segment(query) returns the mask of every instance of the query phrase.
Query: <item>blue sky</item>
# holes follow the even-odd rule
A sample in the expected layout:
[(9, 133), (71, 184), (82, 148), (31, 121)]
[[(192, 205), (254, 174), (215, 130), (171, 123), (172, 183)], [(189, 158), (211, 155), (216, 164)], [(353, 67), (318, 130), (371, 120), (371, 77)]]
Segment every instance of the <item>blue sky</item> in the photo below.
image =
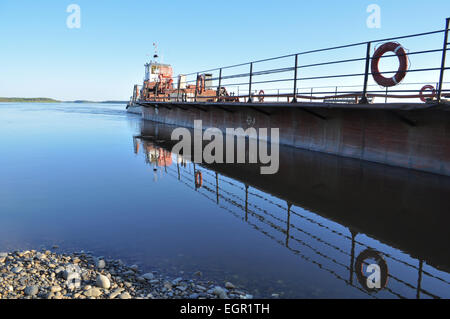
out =
[[(172, 1), (132, 0), (127, 1), (81, 0), (40, 0), (0, 0), (0, 96), (49, 97), (65, 100), (82, 99), (100, 100), (113, 99), (125, 100), (129, 98), (134, 83), (142, 83), (143, 65), (153, 52), (152, 43), (157, 41), (163, 61), (173, 65), (175, 74), (189, 72), (306, 50), (412, 33), (443, 29), (446, 16), (450, 16), (450, 0), (410, 1), (403, 0), (339, 1), (265, 1), (261, 0), (229, 1)], [(81, 29), (70, 29), (65, 25), (68, 14), (65, 9), (73, 2), (81, 7)], [(369, 15), (365, 10), (369, 4), (378, 4), (381, 9), (381, 29), (369, 29), (365, 21)]]

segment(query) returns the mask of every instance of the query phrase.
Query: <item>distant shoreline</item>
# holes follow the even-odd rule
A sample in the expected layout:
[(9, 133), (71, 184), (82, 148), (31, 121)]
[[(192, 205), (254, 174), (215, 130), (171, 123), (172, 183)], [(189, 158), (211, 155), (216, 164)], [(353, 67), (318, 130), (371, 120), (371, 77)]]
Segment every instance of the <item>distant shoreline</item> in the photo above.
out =
[(0, 97), (0, 102), (9, 102), (30, 103), (99, 103), (120, 104), (126, 104), (129, 102), (125, 101), (95, 101), (83, 100), (67, 101), (63, 101), (57, 100), (50, 98), (28, 98), (14, 97), (12, 98)]

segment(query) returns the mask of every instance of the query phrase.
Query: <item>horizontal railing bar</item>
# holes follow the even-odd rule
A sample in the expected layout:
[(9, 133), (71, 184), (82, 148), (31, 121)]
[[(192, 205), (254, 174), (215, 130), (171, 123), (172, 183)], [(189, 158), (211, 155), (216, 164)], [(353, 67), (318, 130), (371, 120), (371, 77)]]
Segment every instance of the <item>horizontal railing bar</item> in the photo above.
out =
[[(361, 57), (363, 58), (358, 58), (342, 60), (325, 62), (298, 66), (299, 69), (304, 68), (334, 64), (344, 63), (351, 62), (363, 61), (367, 58), (365, 57)], [(427, 50), (407, 53), (406, 56), (418, 54), (423, 54), (430, 53), (441, 52), (444, 50), (442, 49), (435, 49), (431, 50)], [(383, 55), (381, 58), (397, 57), (398, 56), (395, 54), (392, 54), (388, 55)], [(404, 56), (402, 55), (397, 55), (399, 56)]]
[[(296, 67), (289, 67), (285, 68), (282, 68), (259, 71), (252, 73), (252, 76), (258, 76), (274, 74), (288, 72), (293, 71)], [(340, 63), (360, 61), (365, 60), (365, 58), (356, 58), (354, 59), (325, 62), (321, 63), (306, 65), (298, 66), (299, 69), (304, 68), (334, 64)], [(222, 76), (221, 80), (231, 79), (235, 78), (248, 77), (251, 73), (240, 73), (242, 74), (228, 75)], [(409, 55), (414, 54), (425, 53), (438, 52), (443, 50), (441, 49), (437, 49), (435, 50), (430, 50), (410, 53)], [(440, 68), (426, 68), (422, 69), (416, 69), (421, 71), (434, 70), (440, 70)], [(380, 74), (392, 73), (396, 73), (397, 70), (393, 71), (388, 71), (380, 72)], [(192, 80), (185, 81), (185, 83), (193, 83), (198, 81), (194, 79)], [(216, 78), (211, 78), (210, 81), (215, 81), (219, 79), (218, 77)], [(416, 72), (416, 70), (409, 70), (406, 72)], [(353, 76), (356, 74), (346, 74), (349, 76)], [(397, 55), (389, 55), (393, 57)], [(302, 78), (305, 79), (312, 79), (310, 78)], [(264, 83), (271, 83), (269, 82), (261, 82)], [(259, 82), (252, 82), (256, 84)], [(329, 77), (334, 77), (333, 75)], [(300, 80), (301, 78), (297, 78)]]
[[(337, 88), (335, 87), (341, 88), (362, 87), (362, 84), (358, 85), (338, 85), (318, 86), (304, 87), (298, 88), (299, 91), (302, 90), (318, 89), (329, 88)], [(429, 81), (427, 82), (402, 82), (398, 84), (402, 86), (415, 85), (436, 84), (436, 81)], [(270, 91), (287, 90), (291, 91), (293, 89), (290, 87), (285, 87), (281, 88), (264, 88), (265, 91)], [(238, 87), (239, 85), (240, 84), (228, 84), (225, 86), (230, 87)], [(379, 87), (379, 85), (377, 84), (369, 84), (368, 87)], [(248, 85), (248, 83), (244, 83), (246, 84), (241, 85), (243, 87)], [(443, 84), (450, 84), (450, 82), (443, 82)], [(179, 82), (175, 82), (175, 87), (178, 83)], [(224, 86), (226, 85), (222, 85), (222, 87)]]
[[(359, 76), (363, 76), (366, 74), (364, 73), (355, 73), (353, 74), (331, 75), (329, 76), (312, 77), (302, 78), (298, 78), (298, 80), (311, 80), (320, 79), (333, 78), (346, 77)], [(432, 71), (440, 70), (440, 68), (425, 68), (423, 69), (415, 69), (409, 70), (405, 73), (415, 72), (419, 72)], [(378, 74), (398, 73), (396, 69), (395, 71), (385, 71), (377, 73)], [(369, 72), (368, 75), (373, 75), (373, 73)], [(448, 67), (444, 69), (449, 69), (449, 67)]]
[[(357, 92), (351, 92), (347, 93), (343, 92), (339, 92), (339, 94), (335, 94), (334, 92), (319, 92), (314, 95), (296, 94), (291, 93), (281, 94), (270, 94), (258, 95), (260, 94), (225, 96), (217, 97), (216, 95), (212, 96), (199, 96), (196, 98), (205, 99), (217, 99), (224, 100), (232, 98), (236, 99), (254, 97), (275, 98), (289, 97), (293, 97), (306, 99), (315, 99), (319, 100), (326, 99), (331, 99), (349, 97), (361, 97), (362, 91)], [(430, 93), (421, 95), (420, 94), (406, 95), (400, 95), (386, 94), (382, 92), (386, 91), (368, 91), (367, 97), (374, 97), (403, 98), (412, 98), (429, 97), (433, 96)], [(169, 98), (166, 96), (158, 96), (152, 98), (155, 100), (164, 100)], [(324, 96), (316, 96), (319, 94), (327, 94), (329, 93), (332, 95)], [(403, 91), (396, 91), (392, 93), (400, 93)], [(377, 92), (383, 93), (384, 94), (374, 94)], [(450, 92), (450, 90), (442, 90), (446, 92)], [(418, 92), (417, 90), (409, 92)]]
[[(364, 76), (366, 73), (353, 73), (351, 74), (342, 74), (322, 76), (312, 77), (302, 77), (296, 79), (298, 80), (315, 80), (319, 79), (340, 78), (347, 77)], [(275, 80), (257, 81), (252, 81), (252, 84), (262, 84), (282, 82), (292, 81), (292, 79), (279, 79)], [(422, 72), (437, 71), (441, 68), (423, 68), (421, 69), (412, 69), (407, 71), (406, 73), (415, 72)], [(222, 87), (229, 85), (235, 85), (233, 86), (244, 85), (248, 85), (250, 82), (244, 82), (240, 83), (232, 84), (234, 83), (226, 84), (222, 83)], [(387, 71), (380, 72), (377, 74), (393, 74), (397, 73), (397, 70)], [(192, 83), (197, 81), (193, 80), (191, 81), (187, 81), (184, 83)], [(368, 75), (373, 75), (373, 73), (369, 72)], [(446, 67), (445, 70), (450, 68), (450, 67)], [(237, 77), (229, 77), (232, 78), (239, 78)], [(239, 77), (246, 77), (245, 75)], [(249, 73), (246, 75), (249, 76)]]
[(375, 43), (402, 39), (430, 35), (444, 32), (447, 30), (437, 30), (433, 31), (415, 34), (395, 37), (376, 40), (367, 41), (356, 43), (338, 46), (307, 51), (269, 58), (265, 59), (257, 60), (249, 62), (237, 64), (223, 67), (215, 68), (203, 71), (183, 74), (187, 76), (190, 75), (194, 75), (198, 73), (202, 73), (216, 71), (236, 67), (248, 65), (251, 63), (259, 63), (281, 59), (295, 56), (296, 55), (303, 55), (333, 50), (347, 48), (351, 47), (364, 45), (368, 43)]

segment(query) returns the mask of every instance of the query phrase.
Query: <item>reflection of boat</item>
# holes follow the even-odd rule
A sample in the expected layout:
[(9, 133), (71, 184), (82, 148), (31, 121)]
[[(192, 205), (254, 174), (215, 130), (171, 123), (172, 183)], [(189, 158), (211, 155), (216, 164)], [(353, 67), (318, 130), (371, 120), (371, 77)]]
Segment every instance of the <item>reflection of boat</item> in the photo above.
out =
[[(153, 143), (144, 140), (142, 141), (144, 152), (145, 150), (146, 163), (153, 164), (159, 167), (167, 167), (172, 165), (172, 153), (164, 148), (159, 147), (155, 147)], [(135, 139), (135, 153), (138, 154), (140, 147), (139, 141)]]
[[(390, 265), (396, 264), (389, 276), (390, 280), (411, 289), (415, 289), (417, 296), (437, 297), (439, 293), (431, 291), (420, 281), (443, 283), (448, 288), (448, 276), (440, 271), (448, 272), (450, 268), (450, 258), (447, 247), (450, 237), (447, 226), (450, 221), (449, 210), (450, 178), (312, 152), (281, 147), (280, 152), (280, 172), (275, 175), (259, 175), (259, 165), (225, 164), (196, 164), (192, 172), (178, 164), (165, 172), (217, 203), (222, 207), (301, 257), (308, 260), (333, 274), (340, 273), (339, 278), (349, 278), (345, 283), (353, 285), (355, 257), (362, 251), (373, 244), (374, 240), (381, 242), (375, 249), (391, 246), (382, 251)], [(171, 127), (143, 120), (141, 132), (141, 143), (151, 143), (154, 148), (171, 149), (174, 143), (170, 139)], [(201, 169), (203, 177), (203, 187), (195, 188), (195, 173)], [(387, 288), (392, 295), (401, 296), (405, 293), (391, 284)], [(415, 282), (410, 282), (402, 276), (416, 272), (418, 277)], [(406, 259), (403, 252), (410, 254)], [(304, 209), (314, 213), (306, 213)]]

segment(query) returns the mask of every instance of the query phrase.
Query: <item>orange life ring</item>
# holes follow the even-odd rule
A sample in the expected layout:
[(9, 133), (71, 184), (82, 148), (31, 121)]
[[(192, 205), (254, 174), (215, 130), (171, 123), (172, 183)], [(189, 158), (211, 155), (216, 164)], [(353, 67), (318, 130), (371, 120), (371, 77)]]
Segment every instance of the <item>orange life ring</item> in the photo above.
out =
[(202, 173), (199, 171), (198, 170), (195, 174), (195, 184), (196, 188), (201, 188), (202, 186)]
[[(396, 85), (402, 81), (406, 75), (408, 68), (408, 59), (407, 54), (405, 50), (399, 43), (393, 42), (389, 42), (380, 46), (375, 52), (372, 58), (371, 67), (371, 72), (376, 83), (384, 87), (391, 87)], [(392, 78), (387, 78), (380, 74), (379, 67), (378, 65), (381, 57), (388, 52), (394, 52), (397, 56), (399, 60), (399, 67), (397, 72)]]
[[(422, 87), (419, 94), (420, 96), (420, 100), (424, 102), (427, 102), (426, 97), (429, 97), (434, 98), (436, 96), (436, 92), (435, 88), (431, 85), (426, 85)], [(426, 96), (423, 94), (425, 90), (431, 90), (431, 94)]]
[(264, 94), (265, 94), (264, 90), (260, 90), (259, 93), (258, 100), (260, 103), (264, 102)]

